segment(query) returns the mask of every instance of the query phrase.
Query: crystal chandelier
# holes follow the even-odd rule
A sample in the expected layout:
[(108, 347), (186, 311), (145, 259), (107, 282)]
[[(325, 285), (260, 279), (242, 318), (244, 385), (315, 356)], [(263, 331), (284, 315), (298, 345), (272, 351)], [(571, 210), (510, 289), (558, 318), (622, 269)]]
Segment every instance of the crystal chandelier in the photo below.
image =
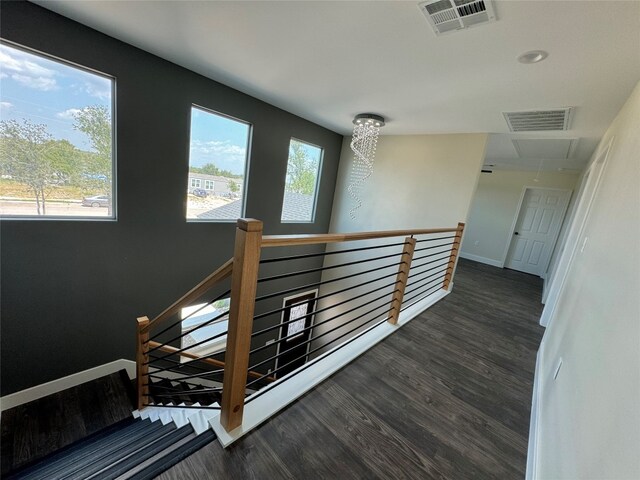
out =
[(352, 139), (350, 146), (354, 154), (354, 159), (351, 171), (350, 183), (348, 187), (348, 191), (353, 200), (353, 206), (350, 211), (350, 215), (351, 219), (355, 219), (357, 210), (361, 207), (362, 203), (360, 196), (363, 184), (372, 175), (375, 154), (380, 128), (384, 126), (385, 122), (383, 117), (378, 115), (366, 113), (356, 115), (353, 121), (354, 127)]

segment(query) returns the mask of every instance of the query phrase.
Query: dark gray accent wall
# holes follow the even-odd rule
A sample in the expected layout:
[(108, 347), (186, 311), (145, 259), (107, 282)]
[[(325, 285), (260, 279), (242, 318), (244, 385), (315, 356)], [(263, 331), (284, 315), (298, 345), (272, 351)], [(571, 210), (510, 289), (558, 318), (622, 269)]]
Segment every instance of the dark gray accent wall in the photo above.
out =
[[(267, 234), (320, 233), (328, 231), (342, 136), (303, 119), (32, 4), (24, 2), (3, 2), (0, 28), (1, 38), (116, 77), (117, 201), (118, 221), (30, 220), (4, 220), (0, 223), (1, 275), (1, 394), (3, 395), (121, 358), (134, 359), (135, 319), (141, 315), (154, 316), (232, 255), (235, 225), (227, 223), (186, 223), (185, 204), (187, 182), (190, 108), (193, 103), (245, 120), (253, 125), (246, 215), (263, 220)], [(313, 224), (281, 224), (280, 218), (289, 141), (293, 137), (324, 147), (324, 155), (316, 218)]]

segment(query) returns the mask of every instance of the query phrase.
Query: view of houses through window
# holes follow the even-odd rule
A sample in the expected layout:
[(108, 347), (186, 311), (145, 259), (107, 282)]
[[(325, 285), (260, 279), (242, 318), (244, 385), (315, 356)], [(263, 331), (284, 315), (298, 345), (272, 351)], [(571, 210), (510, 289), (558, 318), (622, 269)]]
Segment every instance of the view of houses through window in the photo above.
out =
[[(182, 343), (181, 348), (187, 348), (192, 345), (196, 345), (188, 349), (188, 353), (196, 354), (200, 356), (209, 355), (222, 351), (226, 346), (226, 341), (227, 335), (222, 333), (228, 331), (228, 313), (230, 306), (230, 298), (225, 298), (209, 304), (197, 304), (183, 308), (181, 313), (182, 319), (182, 333), (185, 334), (182, 338)], [(189, 361), (188, 357), (181, 357), (181, 361)], [(198, 328), (196, 328), (208, 322), (212, 323)], [(213, 339), (203, 343), (199, 343), (210, 338)]]
[(0, 44), (0, 89), (2, 93), (0, 104), (0, 215), (24, 217), (113, 217), (112, 110), (113, 80), (109, 78), (5, 44)]
[(314, 220), (318, 181), (323, 149), (295, 139), (291, 139), (290, 143), (281, 220), (285, 222), (310, 222)]
[(244, 215), (244, 194), (248, 157), (248, 150), (251, 128), (247, 123), (207, 111), (197, 107), (192, 107), (188, 189), (187, 196), (187, 219), (210, 221), (233, 221)]

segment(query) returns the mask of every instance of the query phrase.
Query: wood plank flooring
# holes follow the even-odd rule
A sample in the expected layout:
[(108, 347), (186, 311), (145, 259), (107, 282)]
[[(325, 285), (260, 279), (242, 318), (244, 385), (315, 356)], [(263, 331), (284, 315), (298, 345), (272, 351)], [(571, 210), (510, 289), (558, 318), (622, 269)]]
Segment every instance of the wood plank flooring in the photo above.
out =
[(22, 467), (77, 441), (99, 431), (131, 416), (133, 410), (131, 393), (128, 388), (131, 384), (124, 370), (16, 407), (2, 413), (0, 443), (2, 476), (9, 472)]
[(324, 382), (226, 451), (214, 442), (158, 477), (163, 480), (216, 478), (251, 479), (364, 479), (380, 478), (405, 479), (524, 479), (532, 388), (536, 353), (543, 331), (537, 322), (541, 312), (541, 279), (529, 275), (461, 260), (452, 294)]

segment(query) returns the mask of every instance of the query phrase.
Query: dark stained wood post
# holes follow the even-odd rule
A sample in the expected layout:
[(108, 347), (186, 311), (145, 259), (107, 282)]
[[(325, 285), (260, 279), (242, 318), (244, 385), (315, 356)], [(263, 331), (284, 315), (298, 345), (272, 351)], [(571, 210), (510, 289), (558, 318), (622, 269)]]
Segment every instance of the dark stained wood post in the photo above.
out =
[(465, 225), (464, 223), (458, 223), (454, 240), (452, 247), (447, 269), (443, 283), (443, 289), (449, 290), (457, 260), (460, 248), (461, 241)]
[(137, 393), (137, 408), (142, 409), (148, 402), (149, 389), (148, 385), (150, 381), (148, 374), (149, 372), (149, 367), (148, 363), (149, 357), (148, 353), (149, 349), (149, 331), (147, 327), (149, 323), (148, 317), (145, 316), (137, 318), (136, 371)]
[(221, 412), (221, 424), (229, 432), (242, 424), (252, 329), (262, 237), (263, 222), (253, 219), (239, 219), (237, 224), (233, 264), (231, 294), (231, 301), (225, 360)]
[(406, 237), (404, 246), (401, 258), (403, 263), (399, 264), (398, 273), (396, 279), (395, 289), (392, 298), (390, 315), (388, 321), (392, 324), (397, 324), (403, 300), (404, 294), (408, 279), (416, 243), (416, 239), (412, 237)]

